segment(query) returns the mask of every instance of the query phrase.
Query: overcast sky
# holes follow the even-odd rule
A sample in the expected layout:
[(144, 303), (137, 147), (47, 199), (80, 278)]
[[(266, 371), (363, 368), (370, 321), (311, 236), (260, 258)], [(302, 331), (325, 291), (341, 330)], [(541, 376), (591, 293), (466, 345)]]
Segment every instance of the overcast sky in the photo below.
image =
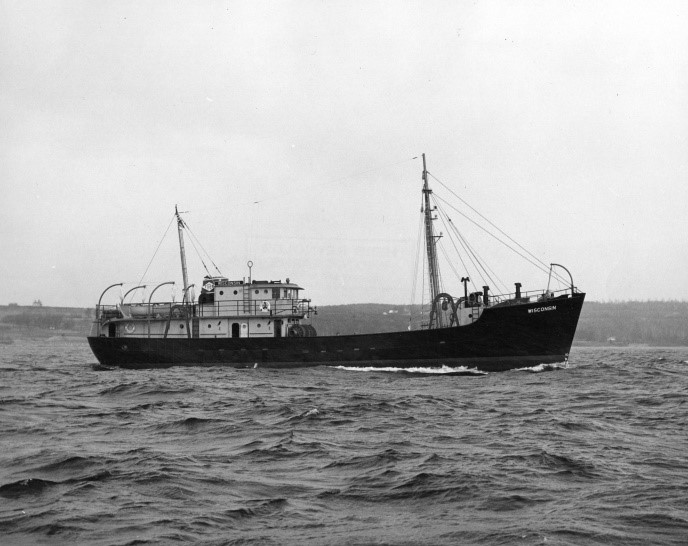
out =
[[(0, 304), (42, 301), (44, 305), (92, 306), (106, 285), (118, 282), (136, 283), (147, 268), (178, 204), (195, 235), (224, 275), (237, 280), (247, 275), (246, 260), (254, 261), (253, 278), (297, 281), (317, 304), (368, 302), (408, 303), (411, 298), (419, 214), (421, 153), (426, 152), (430, 171), (542, 260), (566, 264), (590, 300), (688, 299), (688, 2), (578, 1), (506, 2), (456, 1), (128, 2), (0, 0)], [(147, 282), (182, 281), (173, 227), (148, 270)], [(522, 281), (526, 289), (546, 285), (546, 276), (530, 278), (518, 269), (499, 273), (506, 282)], [(204, 271), (188, 242), (190, 281), (199, 284)], [(445, 289), (456, 294), (462, 289), (445, 274)], [(508, 261), (482, 254), (494, 270)]]

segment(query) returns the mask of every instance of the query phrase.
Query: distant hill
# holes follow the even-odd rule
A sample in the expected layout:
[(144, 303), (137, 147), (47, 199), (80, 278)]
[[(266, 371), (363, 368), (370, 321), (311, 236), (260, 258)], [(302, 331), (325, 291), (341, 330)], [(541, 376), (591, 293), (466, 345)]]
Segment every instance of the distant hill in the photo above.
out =
[[(688, 302), (668, 301), (653, 301), (649, 302), (615, 302), (611, 303), (585, 302), (574, 342), (580, 344), (624, 344), (635, 343), (653, 345), (688, 346)], [(419, 328), (422, 319), (419, 306), (383, 304), (351, 304), (347, 305), (320, 306), (317, 315), (313, 315), (309, 321), (316, 329), (319, 335), (340, 335), (356, 333), (386, 332), (407, 330), (410, 323), (414, 329)], [(93, 308), (82, 308), (10, 305), (0, 307), (0, 337), (41, 337), (59, 334), (63, 335), (84, 336), (88, 334), (94, 314)]]
[(411, 319), (414, 328), (418, 328), (420, 321), (420, 306), (398, 306), (386, 304), (352, 304), (348, 305), (322, 306), (318, 308), (318, 314), (311, 316), (310, 322), (315, 328), (319, 335), (329, 335), (400, 331), (407, 330)]
[(668, 301), (649, 301), (647, 302), (620, 302), (608, 303), (588, 302), (584, 304), (575, 339), (576, 342), (625, 344), (630, 343), (645, 343), (651, 345), (675, 345), (688, 346), (688, 302)]
[(24, 337), (42, 337), (56, 335), (84, 335), (89, 332), (94, 315), (94, 308), (50, 307), (37, 305), (27, 306), (21, 306), (14, 304), (0, 307), (0, 336), (5, 338)]

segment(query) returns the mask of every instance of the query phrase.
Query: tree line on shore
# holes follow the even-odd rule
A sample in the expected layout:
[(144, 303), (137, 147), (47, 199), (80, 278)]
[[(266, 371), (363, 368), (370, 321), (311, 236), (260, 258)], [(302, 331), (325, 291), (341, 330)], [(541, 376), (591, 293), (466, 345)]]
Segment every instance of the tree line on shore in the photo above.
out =
[[(576, 343), (607, 344), (642, 343), (652, 345), (679, 345), (688, 346), (688, 302), (670, 301), (652, 301), (644, 302), (633, 301), (629, 302), (585, 302), (575, 337)], [(318, 314), (312, 316), (310, 321), (320, 335), (328, 335), (400, 331), (419, 328), (423, 320), (427, 320), (427, 307), (423, 315), (420, 305), (404, 306), (380, 304), (352, 304), (346, 305), (321, 306)], [(56, 330), (67, 331), (75, 335), (88, 335), (93, 314), (91, 310), (60, 308), (10, 308), (4, 307), (5, 312), (0, 311), (0, 327), (3, 331), (27, 335)]]
[(645, 343), (651, 345), (688, 345), (688, 302), (672, 301), (650, 301), (644, 302), (634, 301), (632, 302), (614, 302), (610, 303), (588, 302), (584, 304), (576, 335), (575, 341), (601, 343)]

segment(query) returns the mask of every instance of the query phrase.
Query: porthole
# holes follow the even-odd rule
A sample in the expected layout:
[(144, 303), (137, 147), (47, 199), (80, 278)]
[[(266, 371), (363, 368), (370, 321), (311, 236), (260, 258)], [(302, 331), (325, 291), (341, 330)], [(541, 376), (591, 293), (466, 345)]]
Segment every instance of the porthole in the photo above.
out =
[(268, 292), (267, 288), (266, 290), (265, 288), (264, 293), (267, 294)]
[(184, 324), (181, 324), (179, 325), (180, 329), (184, 329)]
[(259, 290), (256, 289), (255, 292), (255, 294), (259, 294)]
[(224, 295), (224, 292), (222, 291), (219, 292), (220, 295)]
[(237, 295), (238, 293), (237, 289), (236, 291), (235, 289), (233, 292), (234, 295)]
[(261, 328), (261, 324), (259, 323), (257, 323), (257, 328)]
[(212, 327), (211, 324), (208, 324), (207, 327), (210, 328)]

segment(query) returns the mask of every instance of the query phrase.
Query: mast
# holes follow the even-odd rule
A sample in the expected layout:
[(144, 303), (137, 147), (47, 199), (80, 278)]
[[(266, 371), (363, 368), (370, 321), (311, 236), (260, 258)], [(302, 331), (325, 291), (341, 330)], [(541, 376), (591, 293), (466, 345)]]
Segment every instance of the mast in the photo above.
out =
[(183, 288), (184, 300), (186, 300), (187, 294), (187, 290), (189, 287), (188, 283), (187, 268), (184, 244), (183, 235), (183, 230), (185, 225), (179, 214), (178, 209), (176, 204), (175, 206), (175, 213), (177, 220), (178, 234), (179, 238), (180, 252), (183, 280)]
[[(426, 245), (430, 283), (431, 295), (431, 304), (434, 308), (436, 304), (435, 300), (440, 292), (439, 279), (439, 271), (435, 244), (437, 240), (433, 230), (432, 217), (432, 211), (430, 203), (430, 195), (433, 191), (429, 188), (428, 181), (428, 175), (426, 167), (425, 153), (422, 154), (423, 164), (423, 173), (422, 178), (424, 183), (423, 187), (424, 201), (425, 231)], [(430, 323), (429, 328), (434, 326)], [(439, 323), (439, 314), (437, 314), (438, 320)]]

